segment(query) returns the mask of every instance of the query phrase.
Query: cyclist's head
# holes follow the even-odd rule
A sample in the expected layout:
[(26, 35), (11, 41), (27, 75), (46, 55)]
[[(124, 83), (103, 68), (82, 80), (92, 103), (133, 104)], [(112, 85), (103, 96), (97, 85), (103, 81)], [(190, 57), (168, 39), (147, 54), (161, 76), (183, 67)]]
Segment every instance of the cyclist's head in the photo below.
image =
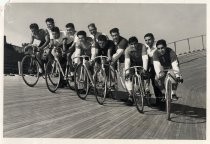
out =
[(110, 30), (110, 34), (113, 40), (113, 41), (117, 43), (119, 40), (120, 36), (119, 29), (118, 28), (114, 28)]
[(81, 40), (81, 42), (85, 41), (86, 37), (87, 36), (85, 31), (78, 31), (77, 34), (77, 36), (80, 42)]
[(51, 30), (54, 26), (55, 27), (54, 19), (52, 18), (47, 18), (45, 22), (46, 22), (47, 26), (47, 28)]
[(136, 48), (138, 45), (138, 39), (134, 36), (132, 37), (130, 37), (128, 41), (129, 44), (131, 48)]
[(60, 31), (58, 27), (53, 27), (51, 31), (52, 31), (52, 34), (54, 39), (58, 39), (60, 36)]
[(99, 35), (98, 38), (98, 43), (101, 48), (104, 48), (106, 44), (107, 40), (107, 37), (104, 35)]
[(74, 35), (75, 31), (75, 27), (73, 23), (70, 23), (66, 24), (66, 29), (67, 33), (71, 34), (69, 35)]
[(34, 23), (32, 23), (32, 25), (31, 23), (29, 27), (30, 29), (33, 34), (37, 34), (37, 33), (39, 29), (39, 28), (38, 24)]
[(159, 40), (158, 40), (156, 44), (157, 49), (160, 54), (163, 55), (165, 54), (166, 49), (167, 45), (165, 40), (163, 39)]
[(154, 43), (154, 39), (155, 41), (154, 36), (152, 33), (148, 33), (144, 36), (145, 42), (149, 47), (152, 47)]
[(97, 34), (97, 29), (94, 23), (92, 23), (88, 25), (89, 32), (94, 36)]

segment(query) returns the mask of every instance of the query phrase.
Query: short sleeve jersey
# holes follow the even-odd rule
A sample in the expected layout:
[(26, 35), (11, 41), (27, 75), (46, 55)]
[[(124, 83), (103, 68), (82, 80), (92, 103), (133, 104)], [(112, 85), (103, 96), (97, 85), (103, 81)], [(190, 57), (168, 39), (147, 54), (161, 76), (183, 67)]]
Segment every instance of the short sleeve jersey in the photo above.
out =
[(99, 43), (96, 43), (96, 47), (98, 50), (98, 55), (107, 56), (109, 48), (110, 50), (111, 48), (111, 52), (113, 50), (115, 46), (113, 42), (110, 40), (109, 39), (106, 43), (104, 48), (102, 48), (97, 44)]
[(138, 42), (138, 46), (137, 48), (133, 48), (129, 47), (125, 50), (125, 58), (130, 58), (131, 64), (131, 66), (141, 66), (143, 65), (142, 56), (142, 55), (146, 54), (146, 48), (143, 44), (139, 43)]
[(161, 65), (165, 68), (170, 68), (172, 67), (171, 63), (177, 60), (178, 60), (176, 53), (170, 48), (169, 49), (167, 46), (166, 51), (164, 55), (161, 55), (158, 51), (158, 50), (155, 51), (153, 55), (153, 61), (159, 61)]
[(63, 43), (63, 40), (66, 39), (66, 36), (64, 31), (60, 31), (60, 37), (56, 39), (52, 39), (53, 41), (53, 45), (56, 47), (62, 47)]
[(149, 58), (149, 64), (153, 64), (153, 55), (156, 50), (157, 50), (155, 42), (152, 47), (151, 49), (146, 43), (145, 45), (147, 49), (147, 53)]
[(32, 34), (32, 36), (33, 38), (42, 42), (45, 42), (46, 41), (45, 38), (48, 34), (48, 32), (47, 31), (43, 29), (39, 29), (38, 33), (36, 35)]
[(93, 40), (91, 39), (93, 38), (87, 37), (86, 42), (82, 42), (78, 41), (76, 43), (76, 48), (81, 49), (81, 55), (84, 55), (91, 56), (91, 49), (93, 45)]
[(71, 35), (66, 32), (65, 32), (67, 40), (67, 44), (70, 44), (74, 42), (76, 43), (78, 40), (77, 33), (76, 33), (73, 35)]
[(50, 39), (53, 39), (53, 36), (51, 30), (47, 28), (48, 36), (49, 34)]
[[(119, 42), (114, 44), (116, 45), (115, 46), (114, 53), (116, 53), (116, 52), (119, 48), (125, 50), (126, 49), (128, 45), (128, 41), (124, 38), (120, 36)], [(125, 56), (124, 53), (120, 56), (119, 61), (120, 63), (124, 63)]]

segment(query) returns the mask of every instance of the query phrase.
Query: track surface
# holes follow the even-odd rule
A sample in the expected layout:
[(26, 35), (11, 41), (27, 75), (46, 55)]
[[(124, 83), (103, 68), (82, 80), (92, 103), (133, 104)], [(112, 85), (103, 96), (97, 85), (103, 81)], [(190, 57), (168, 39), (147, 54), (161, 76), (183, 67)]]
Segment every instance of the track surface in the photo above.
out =
[[(206, 139), (206, 51), (201, 51), (199, 52), (193, 53), (180, 57), (181, 68), (184, 79), (184, 84), (180, 85), (177, 92), (178, 96), (181, 97), (178, 101), (173, 103), (172, 116), (171, 122), (166, 120), (166, 112), (153, 108), (145, 107), (145, 114), (140, 114), (134, 106), (128, 107), (121, 101), (113, 100), (109, 99), (103, 107), (96, 102), (94, 95), (89, 95), (86, 101), (79, 99), (74, 91), (67, 89), (60, 89), (54, 94), (49, 92), (46, 87), (44, 79), (40, 79), (37, 85), (33, 88), (26, 86), (23, 82), (22, 78), (18, 76), (4, 76), (4, 95), (3, 134), (5, 138), (60, 138), (83, 138), (116, 139), (199, 139), (201, 140)], [(126, 97), (123, 91), (118, 96), (121, 97)]]

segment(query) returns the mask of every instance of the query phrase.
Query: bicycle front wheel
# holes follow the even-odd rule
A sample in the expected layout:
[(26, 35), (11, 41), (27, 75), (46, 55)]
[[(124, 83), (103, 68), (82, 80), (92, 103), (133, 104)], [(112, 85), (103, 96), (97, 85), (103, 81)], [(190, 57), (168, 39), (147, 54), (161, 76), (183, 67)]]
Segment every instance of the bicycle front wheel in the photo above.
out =
[(49, 60), (46, 66), (45, 75), (46, 84), (49, 91), (54, 93), (57, 89), (58, 89), (61, 77), (60, 74), (60, 69), (58, 64), (57, 61), (53, 60)]
[(87, 96), (89, 91), (89, 80), (87, 71), (84, 66), (85, 65), (79, 64), (81, 65), (78, 65), (75, 71), (74, 76), (75, 87), (78, 97), (84, 100), (84, 98), (85, 100)]
[(30, 55), (26, 55), (22, 60), (21, 65), (21, 74), (24, 81), (26, 85), (27, 85), (31, 87), (35, 86), (37, 84), (39, 77), (39, 65), (37, 60), (31, 56)]
[(105, 69), (100, 68), (96, 71), (94, 79), (95, 93), (96, 99), (99, 104), (103, 105), (104, 102), (106, 97), (107, 91), (107, 79), (105, 71)]
[(165, 96), (166, 94), (166, 107), (167, 115), (167, 119), (170, 120), (171, 106), (171, 102), (172, 88), (172, 83), (170, 79), (168, 78), (167, 77), (166, 84), (166, 91)]
[(75, 84), (73, 79), (71, 79), (71, 68), (69, 67), (67, 67), (68, 71), (67, 69), (67, 81), (70, 89), (73, 90), (75, 89)]
[(138, 111), (141, 113), (143, 113), (144, 103), (144, 97), (143, 92), (142, 88), (143, 89), (141, 81), (139, 77), (135, 75), (132, 77), (132, 91), (134, 102)]

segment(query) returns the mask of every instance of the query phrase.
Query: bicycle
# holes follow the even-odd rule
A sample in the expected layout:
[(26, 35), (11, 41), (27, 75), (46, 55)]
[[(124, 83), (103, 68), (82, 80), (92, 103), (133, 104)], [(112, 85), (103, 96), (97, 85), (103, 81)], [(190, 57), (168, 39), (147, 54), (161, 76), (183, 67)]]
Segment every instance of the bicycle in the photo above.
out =
[[(40, 75), (39, 70), (41, 67), (42, 71), (43, 72), (44, 72), (44, 68), (41, 65), (36, 55), (36, 52), (41, 52), (38, 49), (38, 47), (34, 45), (26, 45), (24, 49), (24, 53), (27, 53), (26, 54), (23, 58), (21, 62), (21, 75), (25, 84), (31, 87), (34, 87), (37, 83), (39, 79)], [(29, 49), (31, 46), (32, 50), (29, 50), (26, 52), (26, 48), (28, 48)], [(44, 78), (45, 78), (43, 74), (42, 76)]]
[(50, 92), (55, 93), (56, 91), (59, 87), (61, 83), (61, 79), (62, 80), (66, 81), (70, 89), (73, 90), (74, 88), (74, 82), (71, 78), (70, 75), (71, 77), (70, 71), (71, 73), (70, 66), (66, 64), (65, 71), (64, 73), (64, 70), (63, 70), (59, 61), (57, 58), (56, 58), (49, 60), (46, 66), (45, 75), (46, 79), (45, 77), (47, 87)]
[(76, 58), (80, 58), (81, 59), (81, 63), (77, 66), (74, 73), (74, 77), (75, 89), (77, 93), (78, 97), (84, 100), (85, 100), (88, 94), (91, 87), (94, 87), (94, 82), (92, 77), (88, 69), (87, 68), (86, 64), (86, 60), (89, 60), (90, 58), (90, 57), (86, 55), (81, 55), (83, 56), (74, 57), (73, 60)]
[[(118, 87), (117, 80), (117, 76), (115, 71), (111, 65), (110, 62), (106, 63), (104, 63), (108, 61), (108, 57), (106, 56), (98, 56), (93, 60), (96, 61), (98, 59), (100, 59), (101, 63), (101, 66), (97, 69), (95, 73), (94, 80), (95, 89), (94, 89), (97, 102), (102, 106), (108, 94), (111, 94), (109, 95), (113, 96), (113, 92), (112, 94), (113, 88), (116, 91)], [(114, 81), (114, 85), (113, 83)]]
[(134, 73), (131, 78), (132, 78), (132, 94), (134, 101), (134, 103), (137, 109), (140, 113), (143, 113), (144, 105), (144, 101), (146, 100), (148, 107), (150, 104), (149, 105), (150, 101), (149, 103), (150, 97), (150, 95), (149, 94), (145, 92), (145, 86), (143, 72), (144, 70), (142, 66), (132, 66), (134, 67), (130, 67), (130, 68), (125, 70), (125, 74), (126, 72), (126, 71), (130, 70), (134, 70), (133, 73)]
[(171, 72), (175, 72), (175, 71), (171, 69), (167, 69), (160, 72), (167, 72), (166, 75), (165, 82), (164, 80), (165, 88), (165, 94), (166, 106), (167, 116), (167, 120), (170, 120), (171, 106), (172, 100), (173, 102), (172, 95), (172, 83), (183, 83), (183, 81), (179, 82), (177, 82), (177, 80), (171, 73)]

